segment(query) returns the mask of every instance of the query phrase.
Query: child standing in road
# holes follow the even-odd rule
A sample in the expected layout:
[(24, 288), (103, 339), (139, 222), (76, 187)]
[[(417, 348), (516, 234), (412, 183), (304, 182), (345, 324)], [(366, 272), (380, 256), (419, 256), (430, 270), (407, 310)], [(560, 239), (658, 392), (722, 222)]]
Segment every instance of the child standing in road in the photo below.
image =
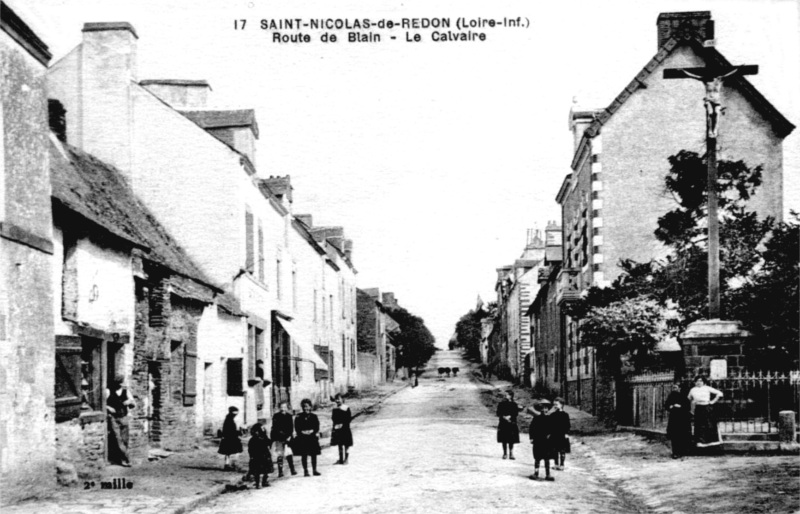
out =
[(532, 445), (535, 469), (534, 474), (529, 477), (533, 480), (538, 480), (540, 463), (543, 459), (546, 475), (544, 480), (551, 481), (555, 480), (550, 473), (550, 460), (552, 457), (552, 451), (550, 443), (551, 426), (552, 417), (547, 414), (551, 404), (547, 399), (539, 401), (539, 409), (540, 415), (534, 415), (529, 428), (529, 434)]
[(347, 464), (349, 457), (349, 449), (353, 444), (353, 440), (350, 425), (352, 415), (349, 407), (344, 404), (342, 395), (338, 393), (335, 397), (336, 406), (332, 412), (332, 422), (333, 426), (331, 438), (331, 446), (338, 446), (339, 454), (339, 459), (336, 464)]
[(564, 468), (566, 453), (570, 453), (570, 441), (569, 437), (570, 425), (570, 419), (568, 414), (563, 410), (565, 401), (561, 398), (554, 398), (553, 410), (549, 415), (551, 419), (550, 422), (551, 431), (550, 440), (553, 457), (555, 463), (554, 470), (563, 470)]
[(279, 406), (279, 411), (273, 415), (270, 436), (271, 437), (278, 464), (278, 477), (283, 477), (283, 462), (285, 458), (292, 476), (297, 474), (294, 466), (292, 450), (290, 444), (293, 436), (294, 428), (294, 423), (292, 414), (288, 412), (288, 407), (287, 402), (282, 401)]
[(517, 423), (517, 417), (521, 408), (514, 400), (514, 394), (513, 390), (508, 390), (505, 394), (504, 400), (499, 403), (497, 410), (498, 421), (497, 436), (497, 442), (502, 443), (503, 453), (502, 458), (514, 460), (513, 450), (514, 444), (519, 443), (519, 429)]
[(321, 452), (318, 435), (320, 426), (318, 418), (315, 414), (311, 412), (312, 406), (312, 402), (308, 399), (302, 399), (301, 404), (302, 412), (295, 417), (295, 424), (296, 436), (294, 440), (293, 447), (294, 453), (301, 456), (301, 460), (304, 471), (304, 476), (309, 477), (308, 465), (307, 461), (309, 456), (311, 457), (312, 470), (314, 476), (321, 476), (317, 469), (317, 457)]
[(250, 459), (249, 464), (249, 474), (254, 477), (256, 489), (260, 489), (262, 485), (266, 487), (270, 485), (268, 481), (268, 474), (273, 471), (273, 464), (270, 452), (270, 441), (261, 423), (255, 423), (250, 430), (251, 437), (248, 446), (248, 451)]
[(238, 408), (234, 406), (230, 406), (229, 412), (224, 421), (222, 431), (222, 437), (218, 451), (218, 453), (225, 456), (224, 466), (224, 470), (233, 470), (234, 468), (231, 460), (231, 456), (237, 454), (242, 453), (243, 449), (239, 436), (239, 431), (235, 421), (235, 418), (238, 413)]

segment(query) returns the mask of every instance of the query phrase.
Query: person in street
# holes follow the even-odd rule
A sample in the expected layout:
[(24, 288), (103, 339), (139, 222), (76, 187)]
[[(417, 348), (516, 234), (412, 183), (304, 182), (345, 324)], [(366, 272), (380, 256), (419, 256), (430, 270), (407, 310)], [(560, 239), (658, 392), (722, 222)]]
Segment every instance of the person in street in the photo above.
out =
[(304, 476), (309, 477), (308, 464), (308, 457), (311, 457), (312, 470), (314, 476), (318, 476), (322, 475), (317, 471), (317, 457), (321, 452), (319, 441), (319, 421), (317, 416), (311, 412), (312, 406), (311, 400), (307, 399), (302, 399), (301, 404), (302, 412), (295, 417), (295, 424), (296, 436), (293, 443), (293, 449), (294, 453), (301, 456), (301, 460), (304, 472)]
[(349, 448), (354, 445), (350, 425), (352, 417), (351, 410), (344, 402), (341, 393), (335, 396), (336, 407), (332, 410), (332, 423), (331, 446), (337, 446), (339, 453), (339, 459), (335, 464), (347, 464), (349, 457)]
[(697, 448), (718, 447), (721, 445), (721, 438), (712, 406), (723, 396), (722, 392), (709, 386), (707, 379), (703, 376), (697, 376), (695, 379), (695, 386), (689, 391), (688, 398), (691, 402), (692, 411), (694, 415), (694, 438)]
[(251, 427), (250, 432), (251, 437), (248, 443), (249, 463), (249, 473), (254, 479), (256, 488), (259, 489), (263, 486), (269, 486), (268, 475), (273, 472), (273, 463), (270, 452), (270, 441), (261, 423), (256, 423)]
[(129, 421), (128, 414), (136, 405), (132, 396), (124, 386), (124, 377), (116, 376), (112, 383), (112, 387), (105, 390), (109, 443), (109, 459), (125, 467), (131, 467), (128, 453), (129, 437)]
[(534, 461), (534, 474), (529, 477), (533, 480), (539, 480), (539, 471), (541, 462), (544, 461), (545, 475), (545, 480), (550, 481), (554, 480), (551, 474), (550, 467), (550, 459), (554, 457), (551, 444), (552, 423), (555, 418), (548, 414), (551, 405), (548, 400), (544, 399), (539, 401), (537, 412), (541, 414), (533, 416), (529, 429), (529, 435), (532, 445), (532, 449)]
[(297, 473), (295, 469), (292, 450), (290, 444), (294, 431), (294, 421), (291, 413), (288, 412), (288, 407), (287, 402), (283, 401), (279, 404), (279, 411), (273, 415), (270, 436), (278, 466), (278, 477), (283, 477), (283, 463), (286, 459), (291, 475), (296, 475)]
[(503, 453), (502, 459), (515, 459), (513, 452), (514, 444), (519, 444), (519, 429), (517, 423), (517, 417), (521, 408), (514, 400), (514, 391), (508, 390), (505, 394), (505, 398), (499, 404), (497, 410), (498, 421), (497, 436), (497, 442), (502, 443)]
[(224, 470), (234, 470), (234, 466), (232, 463), (231, 456), (237, 454), (242, 453), (243, 449), (239, 435), (239, 431), (235, 419), (238, 413), (238, 408), (232, 405), (228, 410), (228, 414), (224, 421), (222, 431), (222, 436), (219, 447), (218, 453), (225, 456), (224, 465)]
[(570, 452), (570, 441), (569, 437), (570, 427), (570, 417), (564, 410), (564, 400), (559, 397), (554, 399), (553, 404), (553, 409), (548, 415), (550, 418), (550, 443), (555, 470), (564, 470), (566, 454)]
[(673, 383), (672, 389), (665, 402), (665, 409), (668, 413), (667, 435), (671, 443), (672, 458), (675, 459), (688, 454), (691, 446), (692, 436), (690, 414), (690, 402), (686, 395), (682, 394), (680, 383)]

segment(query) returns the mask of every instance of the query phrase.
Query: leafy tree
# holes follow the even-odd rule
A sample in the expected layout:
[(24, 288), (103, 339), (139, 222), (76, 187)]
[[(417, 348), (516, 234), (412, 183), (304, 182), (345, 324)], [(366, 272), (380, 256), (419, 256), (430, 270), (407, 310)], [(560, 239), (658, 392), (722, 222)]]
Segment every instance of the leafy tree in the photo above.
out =
[(462, 316), (458, 321), (455, 328), (456, 338), (455, 346), (459, 347), (464, 349), (468, 358), (475, 359), (480, 358), (480, 345), (482, 337), (482, 327), (481, 320), (488, 314), (481, 309), (479, 310), (471, 310)]
[(398, 347), (398, 367), (404, 367), (415, 368), (424, 366), (436, 352), (435, 339), (425, 324), (424, 320), (401, 307), (389, 309), (389, 315), (399, 324), (399, 329), (393, 338), (393, 343)]

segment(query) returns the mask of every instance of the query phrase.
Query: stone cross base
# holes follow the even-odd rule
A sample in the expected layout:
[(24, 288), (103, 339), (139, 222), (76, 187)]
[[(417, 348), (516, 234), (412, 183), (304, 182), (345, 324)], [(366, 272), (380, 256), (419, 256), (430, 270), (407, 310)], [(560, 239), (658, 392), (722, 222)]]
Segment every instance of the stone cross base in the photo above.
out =
[(709, 320), (700, 320), (690, 324), (680, 338), (683, 349), (686, 376), (692, 377), (701, 374), (707, 376), (712, 375), (712, 360), (716, 378), (721, 378), (720, 373), (728, 375), (743, 370), (746, 365), (744, 352), (746, 342), (752, 336), (749, 332), (741, 328), (740, 322), (715, 319)]

